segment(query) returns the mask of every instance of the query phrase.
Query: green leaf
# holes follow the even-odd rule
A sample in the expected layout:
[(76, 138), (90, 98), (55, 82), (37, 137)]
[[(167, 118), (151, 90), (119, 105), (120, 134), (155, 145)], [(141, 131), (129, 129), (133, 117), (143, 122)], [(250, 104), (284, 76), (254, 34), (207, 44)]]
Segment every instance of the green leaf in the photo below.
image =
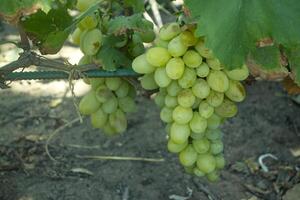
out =
[(278, 47), (274, 46), (267, 46), (265, 47), (255, 48), (255, 50), (251, 52), (251, 54), (256, 62), (256, 63), (260, 64), (261, 67), (266, 70), (273, 70), (277, 68), (281, 68), (280, 57), (281, 55)]
[(126, 7), (131, 7), (135, 13), (142, 12), (144, 11), (144, 0), (124, 0), (124, 3)]
[(37, 0), (2, 0), (0, 2), (0, 14), (5, 15), (13, 15), (21, 10), (27, 9), (30, 8), (37, 3)]
[(116, 17), (109, 22), (108, 29), (108, 33), (111, 34), (120, 35), (125, 33), (129, 30), (141, 30), (146, 27), (142, 21), (143, 18), (142, 18), (141, 14), (135, 14), (131, 16), (120, 16)]
[(279, 0), (209, 0), (186, 0), (185, 3), (190, 10), (192, 17), (196, 20), (198, 24), (196, 32), (197, 36), (205, 36), (207, 46), (212, 49), (215, 55), (230, 69), (238, 67), (242, 65), (250, 51), (255, 49), (257, 40), (267, 37), (269, 37), (273, 39), (276, 44), (281, 44), (287, 48), (296, 43), (300, 42), (300, 0), (294, 0), (285, 1)]
[(300, 44), (298, 44), (288, 50), (287, 49), (287, 54), (289, 62), (289, 65), (294, 76), (294, 80), (296, 84), (300, 87)]

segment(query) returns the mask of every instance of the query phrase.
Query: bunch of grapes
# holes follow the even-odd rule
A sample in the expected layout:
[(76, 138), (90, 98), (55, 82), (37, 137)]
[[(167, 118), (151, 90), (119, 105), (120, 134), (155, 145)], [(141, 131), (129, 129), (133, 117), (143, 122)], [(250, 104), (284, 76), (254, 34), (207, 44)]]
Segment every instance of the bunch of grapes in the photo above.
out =
[(162, 121), (166, 123), (166, 130), (168, 134), (168, 150), (173, 153), (178, 153), (180, 162), (186, 170), (200, 177), (206, 176), (210, 181), (214, 181), (218, 180), (219, 172), (225, 165), (223, 153), (222, 133), (219, 127), (222, 122), (227, 118), (235, 116), (238, 110), (235, 102), (240, 102), (244, 100), (245, 96), (245, 90), (243, 86), (239, 81), (246, 79), (249, 73), (248, 69), (246, 66), (230, 71), (226, 70), (216, 57), (214, 57), (213, 52), (205, 46), (204, 39), (195, 37), (193, 28), (183, 28), (177, 23), (170, 23), (162, 27), (159, 33), (159, 37), (155, 41), (156, 46), (149, 49), (146, 53), (139, 56), (133, 61), (132, 67), (137, 73), (144, 74), (140, 79), (142, 87), (148, 90), (152, 90), (159, 89), (154, 98), (156, 104), (161, 108), (160, 117)]

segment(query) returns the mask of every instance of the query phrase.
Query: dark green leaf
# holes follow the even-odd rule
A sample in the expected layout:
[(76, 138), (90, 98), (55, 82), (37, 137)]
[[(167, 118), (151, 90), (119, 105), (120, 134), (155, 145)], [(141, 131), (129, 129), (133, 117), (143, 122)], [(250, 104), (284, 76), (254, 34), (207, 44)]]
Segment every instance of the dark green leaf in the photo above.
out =
[(124, 3), (126, 7), (131, 7), (135, 13), (142, 12), (144, 11), (144, 0), (124, 0)]
[(268, 70), (273, 70), (277, 68), (281, 68), (280, 57), (281, 55), (279, 50), (278, 47), (274, 46), (267, 46), (265, 47), (255, 48), (255, 50), (251, 53), (253, 57), (253, 58), (256, 62), (256, 63), (260, 64), (263, 69)]
[(128, 16), (120, 16), (113, 19), (109, 22), (108, 29), (108, 33), (111, 34), (120, 35), (125, 33), (129, 30), (140, 30), (144, 28), (143, 26), (145, 26), (143, 22), (142, 21), (143, 17), (139, 14), (134, 14), (136, 15)]
[(289, 65), (291, 69), (294, 76), (295, 83), (300, 87), (300, 44), (298, 44), (291, 48), (287, 51), (288, 61), (289, 59)]
[(5, 15), (12, 15), (16, 13), (21, 10), (23, 10), (29, 8), (30, 8), (37, 3), (37, 0), (1, 0), (0, 3), (0, 14)]

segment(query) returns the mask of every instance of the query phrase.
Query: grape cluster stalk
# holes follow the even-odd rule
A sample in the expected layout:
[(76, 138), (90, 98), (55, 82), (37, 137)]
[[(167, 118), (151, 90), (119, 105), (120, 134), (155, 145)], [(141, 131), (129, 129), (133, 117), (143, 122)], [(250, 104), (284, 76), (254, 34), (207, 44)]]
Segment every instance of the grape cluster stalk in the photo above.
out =
[(166, 131), (168, 135), (168, 140), (167, 147), (170, 152), (178, 154), (180, 163), (184, 166), (185, 170), (199, 177), (205, 177), (210, 181), (218, 181), (220, 174), (220, 170), (224, 168), (225, 162), (223, 151), (224, 146), (222, 140), (222, 134), (220, 126), (227, 118), (231, 118), (237, 114), (238, 109), (235, 102), (242, 102), (245, 98), (245, 90), (243, 86), (240, 82), (248, 77), (249, 73), (248, 68), (244, 65), (237, 69), (228, 71), (213, 54), (211, 50), (206, 47), (204, 38), (196, 38), (193, 27), (182, 27), (176, 22), (164, 25), (160, 30), (158, 36), (155, 40), (155, 45), (147, 50), (147, 52), (135, 58), (132, 64), (133, 70), (143, 75), (140, 79), (142, 87), (147, 90), (159, 90), (154, 96), (155, 103), (161, 108), (160, 115), (161, 120), (166, 124)]

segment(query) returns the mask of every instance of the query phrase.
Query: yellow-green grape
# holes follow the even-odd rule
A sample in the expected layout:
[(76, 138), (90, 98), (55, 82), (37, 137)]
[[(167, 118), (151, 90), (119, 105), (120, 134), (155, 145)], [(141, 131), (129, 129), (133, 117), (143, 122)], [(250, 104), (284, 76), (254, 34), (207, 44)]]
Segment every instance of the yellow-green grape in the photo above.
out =
[(175, 96), (171, 96), (167, 94), (165, 97), (165, 105), (170, 108), (172, 108), (178, 105), (178, 102), (176, 97)]
[(89, 84), (90, 84), (92, 89), (95, 90), (101, 85), (104, 83), (105, 79), (103, 78), (89, 78), (88, 81), (89, 79)]
[(111, 90), (115, 91), (119, 88), (122, 83), (122, 79), (117, 77), (118, 78), (106, 78), (105, 80), (105, 84), (107, 87), (108, 88)]
[(178, 36), (174, 38), (169, 42), (168, 46), (168, 50), (169, 54), (173, 56), (174, 57), (179, 57), (184, 55), (188, 48), (188, 47), (183, 44), (179, 36)]
[(173, 142), (177, 144), (182, 144), (186, 142), (187, 142), (188, 138), (190, 134), (190, 129), (188, 125), (177, 124), (175, 121), (174, 123), (172, 123), (170, 131), (170, 137)]
[(230, 100), (225, 98), (221, 105), (215, 108), (215, 113), (220, 116), (225, 118), (229, 118), (235, 116), (237, 113), (238, 109), (235, 103), (231, 101)]
[(125, 113), (122, 110), (118, 109), (117, 110), (109, 115), (109, 122), (112, 127), (114, 127), (115, 131), (118, 133), (120, 133), (124, 132), (127, 128), (127, 121)]
[(91, 114), (91, 123), (94, 128), (101, 128), (107, 123), (108, 115), (107, 113), (103, 112), (103, 111), (100, 107), (97, 111)]
[(226, 75), (223, 71), (211, 70), (207, 78), (207, 82), (210, 87), (214, 90), (218, 92), (225, 92), (229, 87), (229, 81)]
[(118, 98), (126, 97), (128, 95), (130, 87), (130, 84), (126, 81), (122, 81), (122, 83), (119, 88), (115, 91), (115, 95), (116, 94)]
[(215, 156), (216, 164), (216, 168), (219, 169), (223, 169), (225, 166), (226, 162), (224, 156), (222, 154), (218, 154), (220, 155)]
[(101, 2), (103, 0), (77, 0), (76, 8), (80, 11), (82, 12), (86, 10), (92, 5), (97, 2)]
[(216, 107), (220, 106), (223, 101), (224, 97), (224, 93), (213, 91), (215, 90), (211, 90), (210, 93), (206, 99), (207, 103), (214, 107)]
[(187, 50), (183, 57), (183, 59), (184, 63), (189, 67), (194, 68), (198, 67), (202, 62), (202, 58), (196, 51), (192, 50)]
[(142, 42), (146, 43), (150, 43), (154, 40), (156, 36), (154, 31), (150, 29), (151, 30), (146, 30), (142, 32), (139, 33), (140, 36), (142, 40)]
[(201, 99), (203, 99), (209, 96), (210, 92), (210, 88), (207, 82), (203, 79), (198, 78), (195, 83), (192, 87), (192, 91), (195, 96)]
[(143, 54), (139, 56), (134, 59), (132, 63), (132, 69), (136, 72), (142, 74), (146, 74), (154, 72), (155, 68), (154, 66), (148, 63), (146, 58), (146, 54)]
[(200, 116), (204, 117), (206, 119), (210, 118), (214, 112), (214, 107), (213, 107), (206, 102), (207, 101), (202, 101), (199, 106), (199, 112)]
[(180, 27), (178, 23), (175, 22), (173, 23), (166, 24), (160, 29), (159, 34), (159, 38), (163, 40), (170, 40), (179, 34), (181, 31)]
[(204, 154), (200, 154), (198, 155), (197, 164), (198, 169), (204, 173), (207, 174), (214, 171), (216, 167), (216, 161), (214, 157), (210, 154), (206, 154), (208, 153)]
[(186, 108), (181, 106), (177, 106), (173, 111), (173, 119), (176, 123), (181, 124), (186, 124), (191, 120), (193, 116), (193, 112), (191, 108)]
[(82, 19), (78, 25), (82, 30), (91, 29), (95, 28), (97, 26), (98, 22), (98, 20), (95, 14), (87, 16), (83, 19), (83, 21)]
[(217, 182), (220, 178), (219, 172), (217, 171), (213, 171), (211, 172), (206, 175), (207, 179), (211, 182)]
[(203, 135), (201, 137), (204, 135), (200, 133), (204, 133), (207, 127), (207, 120), (201, 116), (200, 116), (198, 112), (195, 112), (194, 111), (193, 116), (189, 124), (190, 127), (193, 133), (199, 134)]
[(164, 88), (162, 87), (166, 87), (170, 84), (171, 80), (167, 74), (166, 72), (166, 68), (162, 67), (161, 68), (157, 68), (154, 73), (154, 79), (158, 86)]
[(104, 102), (102, 105), (102, 109), (105, 113), (110, 114), (116, 111), (118, 107), (118, 100), (114, 95), (113, 97), (109, 99), (110, 100)]
[(232, 70), (225, 70), (225, 72), (229, 78), (233, 80), (240, 81), (245, 80), (249, 75), (249, 71), (248, 67), (244, 64), (241, 68), (239, 68)]
[(196, 166), (193, 171), (194, 175), (198, 176), (196, 177), (201, 177), (206, 176), (204, 175), (206, 174), (201, 171), (200, 171)]
[(193, 174), (194, 172), (193, 171), (195, 167), (195, 165), (191, 165), (193, 166), (190, 166), (186, 167), (188, 166), (183, 166), (185, 171), (185, 173), (189, 174)]
[(191, 138), (195, 140), (200, 139), (202, 139), (204, 137), (205, 133), (205, 132), (198, 133), (192, 132), (190, 136), (191, 136)]
[(202, 78), (207, 77), (210, 71), (209, 67), (208, 66), (205, 62), (202, 62), (202, 64), (196, 68), (196, 72), (197, 76), (201, 77)]
[(113, 136), (117, 134), (116, 130), (115, 129), (110, 123), (106, 123), (103, 128), (102, 128), (105, 134), (109, 136)]
[(202, 100), (203, 99), (197, 98), (196, 99), (192, 107), (192, 109), (198, 109), (200, 104)]
[(134, 86), (130, 84), (128, 85), (130, 85), (128, 94), (129, 98), (130, 96), (133, 100), (136, 96), (136, 90)]
[(162, 108), (160, 113), (160, 117), (163, 122), (168, 123), (172, 122), (173, 120), (172, 115), (173, 109), (165, 106), (165, 107)]
[(182, 42), (184, 45), (190, 47), (188, 46), (193, 46), (197, 43), (198, 39), (189, 31), (184, 31), (180, 34), (180, 38)]
[(82, 98), (79, 104), (79, 110), (81, 114), (85, 115), (89, 115), (97, 111), (100, 106), (100, 104), (97, 99), (94, 91), (90, 91)]
[(173, 58), (169, 60), (166, 66), (166, 72), (167, 74), (170, 78), (175, 80), (181, 78), (184, 72), (185, 66), (183, 60), (180, 58)]
[(215, 114), (211, 114), (213, 115), (211, 117), (207, 119), (207, 127), (210, 129), (217, 129), (220, 125), (222, 120), (221, 117)]
[(92, 57), (87, 55), (85, 55), (79, 60), (78, 65), (84, 65), (92, 63)]
[(240, 102), (244, 100), (246, 95), (245, 89), (243, 85), (238, 81), (230, 80), (229, 83), (229, 87), (225, 94), (229, 99), (236, 102)]
[(159, 67), (165, 66), (167, 62), (168, 62), (171, 57), (167, 49), (162, 47), (152, 47), (146, 52), (146, 56), (147, 62), (154, 66)]
[(139, 79), (142, 87), (147, 90), (153, 90), (158, 88), (159, 87), (156, 82), (154, 78), (154, 73), (149, 73), (151, 74), (146, 74), (142, 77)]
[(170, 151), (172, 153), (178, 153), (182, 151), (184, 149), (185, 149), (188, 144), (188, 143), (187, 139), (184, 143), (180, 144), (175, 143), (171, 140), (168, 140), (167, 147), (169, 152)]
[(167, 50), (168, 46), (168, 41), (163, 40), (158, 37), (158, 39), (157, 37), (154, 41), (155, 46), (160, 47), (166, 48)]
[(162, 107), (165, 105), (165, 97), (166, 95), (160, 92), (158, 92), (154, 97), (154, 101), (157, 106), (161, 108)]
[(184, 166), (190, 166), (194, 165), (194, 164), (197, 160), (197, 153), (193, 147), (192, 145), (188, 145), (184, 150), (179, 153), (179, 159), (180, 163)]
[(205, 137), (210, 140), (213, 141), (217, 140), (222, 138), (222, 133), (220, 129), (215, 129), (211, 130), (207, 130), (205, 133)]
[(212, 58), (213, 56), (213, 54), (211, 50), (206, 47), (205, 46), (204, 42), (203, 40), (199, 40), (195, 46), (195, 48), (200, 55), (205, 58)]
[(180, 86), (180, 87), (185, 88), (183, 89), (189, 88), (193, 86), (197, 78), (195, 70), (190, 68), (185, 68), (183, 76), (178, 80), (178, 82)]
[(112, 98), (114, 98), (114, 95), (111, 90), (109, 90), (105, 85), (102, 85), (98, 86), (98, 87), (95, 92), (97, 100), (101, 103), (103, 103), (110, 100)]
[(182, 89), (179, 85), (177, 81), (173, 81), (168, 85), (167, 90), (168, 94), (171, 96), (177, 96), (178, 94)]
[(222, 152), (224, 148), (223, 142), (220, 140), (213, 140), (211, 144), (210, 145), (210, 153), (214, 155), (216, 155)]
[(102, 34), (100, 30), (98, 29), (93, 29), (89, 31), (85, 32), (87, 33), (80, 34), (82, 35), (80, 39), (80, 48), (83, 53), (91, 56), (96, 54), (100, 48), (102, 44)]
[(211, 69), (216, 70), (221, 70), (222, 68), (221, 64), (219, 60), (220, 59), (214, 58), (209, 58), (211, 59), (206, 59), (206, 62)]
[(210, 143), (209, 140), (208, 140), (204, 138), (200, 139), (197, 139), (192, 141), (192, 144), (197, 153), (202, 154), (203, 154), (209, 151), (210, 147)]
[(179, 92), (177, 97), (178, 103), (180, 106), (187, 107), (187, 108), (192, 107), (195, 102), (195, 98), (196, 99), (192, 91), (190, 90), (192, 89), (184, 89)]
[(136, 105), (133, 98), (132, 100), (132, 97), (128, 96), (127, 96), (126, 97), (120, 98), (119, 97), (118, 102), (120, 109), (126, 113), (128, 113), (135, 112), (137, 108), (136, 109)]
[(80, 39), (82, 32), (79, 28), (76, 28), (74, 32), (73, 32), (71, 36), (72, 40), (73, 43), (77, 45), (80, 45)]

